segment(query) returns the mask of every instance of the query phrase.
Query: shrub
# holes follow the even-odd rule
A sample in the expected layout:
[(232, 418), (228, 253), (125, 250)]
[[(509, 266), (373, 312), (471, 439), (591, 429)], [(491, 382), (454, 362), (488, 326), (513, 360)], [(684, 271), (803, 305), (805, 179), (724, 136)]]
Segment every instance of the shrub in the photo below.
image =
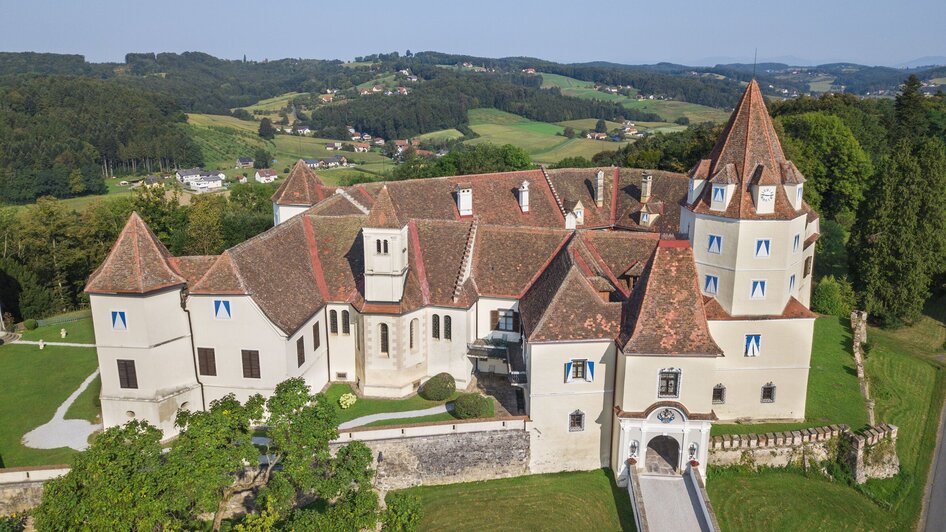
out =
[(456, 390), (456, 386), (455, 379), (448, 373), (439, 373), (425, 382), (419, 391), (419, 393), (423, 398), (434, 401), (443, 401), (449, 398)]
[(37, 329), (38, 325), (38, 324), (37, 320), (33, 319), (28, 319), (24, 321), (24, 325), (25, 329), (29, 330), (33, 330)]
[(339, 399), (339, 404), (342, 409), (347, 409), (354, 405), (357, 401), (357, 397), (351, 393), (344, 393)]
[(19, 532), (25, 529), (27, 514), (23, 513), (14, 513), (8, 516), (0, 516), (0, 532)]
[(823, 314), (843, 317), (848, 317), (856, 305), (856, 296), (848, 280), (843, 277), (837, 278), (831, 275), (823, 277), (812, 293), (811, 308), (815, 311)]
[(490, 399), (475, 393), (463, 393), (455, 400), (453, 413), (456, 418), (463, 419), (468, 419), (486, 417), (489, 413)]
[(383, 530), (387, 531), (414, 532), (417, 528), (420, 521), (422, 510), (418, 497), (402, 492), (390, 492), (385, 496), (385, 501), (387, 508), (384, 517)]

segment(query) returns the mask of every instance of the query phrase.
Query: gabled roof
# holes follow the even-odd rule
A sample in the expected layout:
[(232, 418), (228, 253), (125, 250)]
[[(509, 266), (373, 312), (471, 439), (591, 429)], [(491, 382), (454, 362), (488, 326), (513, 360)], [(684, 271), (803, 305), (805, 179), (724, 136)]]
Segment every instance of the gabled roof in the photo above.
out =
[(705, 314), (703, 298), (698, 286), (698, 277), (692, 251), (688, 241), (660, 241), (655, 251), (654, 256), (644, 273), (625, 312), (625, 321), (623, 349), (625, 354), (701, 356), (722, 356), (722, 351), (713, 339), (709, 331)]
[(286, 179), (279, 187), (272, 197), (273, 203), (281, 205), (299, 205), (312, 206), (326, 197), (326, 192), (324, 184), (314, 172), (307, 166), (305, 161), (301, 159), (294, 165)]
[(133, 212), (102, 265), (91, 275), (85, 289), (89, 293), (116, 293), (143, 294), (171, 287), (185, 285), (187, 280), (169, 264), (170, 253), (151, 230), (137, 212)]
[(397, 212), (395, 208), (387, 187), (383, 186), (375, 201), (374, 205), (372, 206), (366, 223), (366, 227), (371, 228), (401, 229), (405, 226), (398, 218)]

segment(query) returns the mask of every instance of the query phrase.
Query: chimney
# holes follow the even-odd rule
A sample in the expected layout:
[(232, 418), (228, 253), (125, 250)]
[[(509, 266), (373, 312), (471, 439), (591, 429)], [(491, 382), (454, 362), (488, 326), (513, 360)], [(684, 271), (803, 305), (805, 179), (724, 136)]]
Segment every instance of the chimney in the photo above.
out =
[(604, 196), (605, 192), (604, 187), (604, 170), (600, 170), (596, 172), (596, 177), (594, 187), (594, 194), (596, 206), (599, 208), (603, 207)]
[(521, 212), (525, 213), (529, 212), (529, 182), (526, 180), (524, 180), (519, 188), (519, 193), (518, 195)]
[(650, 200), (652, 192), (652, 174), (645, 171), (642, 175), (641, 181), (641, 185), (640, 189), (641, 193), (640, 202), (642, 203), (646, 203)]
[(473, 214), (472, 191), (472, 186), (469, 184), (458, 184), (456, 190), (456, 194), (457, 208), (460, 216), (470, 216)]

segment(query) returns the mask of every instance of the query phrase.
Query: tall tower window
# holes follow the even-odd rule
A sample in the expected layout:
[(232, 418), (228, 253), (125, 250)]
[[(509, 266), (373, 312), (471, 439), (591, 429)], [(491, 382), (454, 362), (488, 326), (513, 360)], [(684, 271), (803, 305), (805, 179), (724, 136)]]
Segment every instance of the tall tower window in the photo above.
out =
[(387, 255), (388, 253), (389, 255), (389, 249), (388, 240), (384, 240), (383, 243), (383, 254)]
[(350, 334), (350, 316), (349, 311), (343, 310), (341, 313), (341, 320), (342, 334), (346, 335)]
[(722, 236), (710, 234), (708, 238), (708, 252), (714, 254), (720, 254), (722, 247)]
[(412, 351), (416, 350), (418, 346), (417, 336), (419, 325), (419, 320), (415, 318), (410, 322), (409, 327), (409, 346)]
[(789, 280), (789, 289), (790, 291), (794, 291), (796, 282), (796, 276), (795, 274), (791, 274)]
[(443, 331), (443, 340), (452, 340), (452, 321), (451, 316), (445, 315), (443, 321), (444, 330)]
[(745, 336), (745, 343), (744, 356), (751, 357), (758, 357), (761, 353), (761, 334), (749, 334)]
[(755, 258), (766, 258), (770, 257), (771, 245), (771, 239), (757, 239), (755, 243)]
[(440, 319), (438, 314), (433, 314), (431, 327), (432, 333), (432, 338), (439, 339), (440, 337)]
[(800, 239), (801, 235), (799, 234), (795, 234), (793, 238), (793, 253), (797, 253), (799, 251), (800, 247)]
[(330, 318), (330, 334), (338, 334), (338, 314), (336, 310), (331, 310), (329, 314)]
[(389, 332), (387, 324), (382, 324), (379, 326), (380, 346), (380, 351), (383, 356), (388, 356), (389, 352)]
[(704, 292), (709, 295), (716, 295), (718, 291), (718, 277), (711, 275), (706, 275), (705, 278), (704, 288)]

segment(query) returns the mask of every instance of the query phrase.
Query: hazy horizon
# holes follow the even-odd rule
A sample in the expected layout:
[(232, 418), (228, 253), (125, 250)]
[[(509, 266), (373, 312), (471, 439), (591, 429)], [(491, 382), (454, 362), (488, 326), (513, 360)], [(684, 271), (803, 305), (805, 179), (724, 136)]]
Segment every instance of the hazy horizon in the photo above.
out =
[[(786, 11), (782, 4), (739, 1), (718, 4), (685, 0), (672, 7), (609, 1), (593, 4), (594, 9), (576, 8), (575, 2), (547, 1), (501, 2), (486, 0), (470, 6), (424, 0), (408, 4), (368, 1), (355, 5), (317, 3), (293, 0), (277, 4), (247, 0), (194, 2), (171, 0), (158, 4), (133, 5), (112, 0), (65, 4), (51, 0), (10, 0), (0, 26), (0, 50), (78, 54), (93, 62), (122, 62), (127, 52), (204, 52), (224, 59), (279, 59), (289, 57), (347, 60), (379, 52), (428, 50), (485, 57), (527, 56), (561, 62), (607, 61), (628, 64), (676, 63), (699, 66), (733, 62), (752, 62), (756, 47), (759, 62), (779, 62), (800, 65), (848, 62), (870, 65), (900, 66), (924, 57), (946, 64), (946, 42), (941, 27), (946, 15), (946, 1), (910, 0), (903, 2), (866, 2), (850, 7), (809, 0), (798, 0)], [(908, 13), (917, 15), (911, 21), (903, 16)]]

